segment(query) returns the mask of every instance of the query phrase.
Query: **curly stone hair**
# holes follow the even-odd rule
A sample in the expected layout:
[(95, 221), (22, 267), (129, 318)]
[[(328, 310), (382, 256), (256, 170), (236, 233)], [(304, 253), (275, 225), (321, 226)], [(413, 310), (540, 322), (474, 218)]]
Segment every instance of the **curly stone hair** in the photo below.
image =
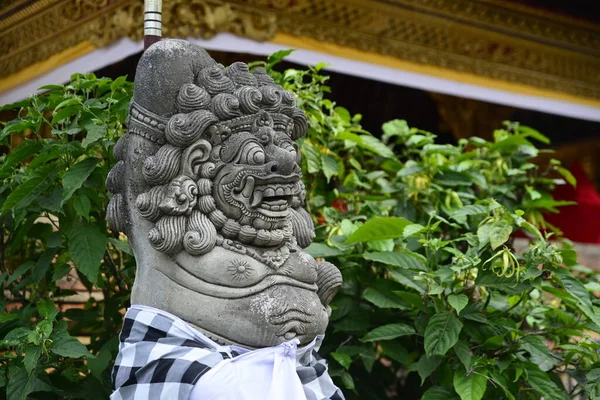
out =
[[(302, 137), (308, 129), (306, 114), (295, 105), (295, 97), (278, 85), (261, 68), (251, 72), (245, 63), (237, 62), (226, 68), (213, 62), (198, 70), (193, 83), (182, 84), (173, 99), (163, 97), (162, 101), (174, 103), (174, 113), (155, 113), (136, 102), (132, 102), (127, 133), (115, 145), (114, 154), (118, 162), (108, 175), (106, 186), (113, 195), (107, 210), (107, 219), (112, 230), (127, 233), (130, 229), (125, 199), (134, 200), (140, 216), (156, 225), (149, 233), (149, 241), (156, 250), (167, 253), (174, 253), (184, 249), (192, 255), (205, 254), (215, 246), (218, 228), (225, 236), (245, 238), (257, 237), (255, 245), (273, 245), (291, 235), (292, 226), (266, 233), (254, 231), (252, 227), (241, 226), (216, 209), (212, 195), (212, 182), (216, 166), (208, 160), (213, 147), (234, 133), (250, 131), (259, 118), (270, 118), (274, 131), (285, 133), (292, 141)], [(142, 182), (135, 184), (134, 196), (127, 197), (125, 193), (126, 168), (141, 168)], [(128, 162), (127, 158), (132, 157), (129, 145), (133, 134), (150, 142), (140, 150), (136, 148), (135, 153), (140, 153), (140, 162)], [(299, 204), (293, 204), (292, 225), (308, 225), (310, 218)], [(203, 154), (196, 165), (184, 166), (181, 160), (191, 152)]]

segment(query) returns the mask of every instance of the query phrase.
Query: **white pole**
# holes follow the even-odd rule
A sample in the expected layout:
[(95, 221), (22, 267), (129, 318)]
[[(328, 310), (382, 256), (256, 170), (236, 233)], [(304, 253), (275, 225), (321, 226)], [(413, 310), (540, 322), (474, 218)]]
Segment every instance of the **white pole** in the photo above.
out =
[(160, 40), (162, 36), (162, 0), (144, 0), (144, 49), (146, 49), (152, 44)]

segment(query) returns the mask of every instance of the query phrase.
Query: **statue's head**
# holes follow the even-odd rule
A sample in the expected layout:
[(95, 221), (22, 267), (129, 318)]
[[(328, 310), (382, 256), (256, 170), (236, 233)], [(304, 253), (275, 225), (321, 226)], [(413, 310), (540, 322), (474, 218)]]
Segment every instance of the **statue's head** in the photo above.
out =
[(314, 235), (312, 220), (302, 207), (305, 194), (299, 163), (300, 154), (295, 140), (305, 135), (308, 125), (304, 112), (295, 106), (295, 97), (275, 83), (263, 70), (250, 71), (247, 64), (237, 62), (225, 69), (199, 47), (182, 40), (165, 40), (150, 47), (139, 61), (127, 132), (114, 148), (118, 162), (109, 175), (106, 186), (114, 194), (109, 205), (108, 219), (112, 229), (128, 234), (138, 267), (131, 303), (153, 306), (177, 315), (218, 341), (254, 347), (269, 346), (296, 337), (305, 343), (326, 329), (329, 312), (328, 304), (342, 282), (339, 272), (332, 264), (316, 262), (301, 249), (309, 245)]

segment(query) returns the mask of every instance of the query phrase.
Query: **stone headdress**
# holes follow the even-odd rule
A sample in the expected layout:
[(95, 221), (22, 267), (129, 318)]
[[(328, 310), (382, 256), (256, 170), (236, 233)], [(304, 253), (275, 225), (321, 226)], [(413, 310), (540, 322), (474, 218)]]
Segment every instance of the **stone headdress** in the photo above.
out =
[[(272, 169), (285, 169), (277, 172), (285, 176), (296, 175), (293, 181), (274, 183), (269, 187), (267, 177), (260, 188), (254, 177), (254, 187), (245, 189), (255, 191), (251, 195), (254, 202), (278, 196), (280, 203), (289, 200), (290, 216), (284, 221), (265, 212), (261, 214), (237, 202), (231, 191), (249, 179), (242, 170), (232, 182), (227, 181), (223, 199), (215, 199), (213, 192), (217, 172), (230, 162), (259, 167), (268, 163), (269, 152), (264, 145), (274, 145), (277, 151), (283, 150), (293, 154), (297, 163), (299, 155), (295, 141), (306, 133), (308, 125), (304, 112), (295, 106), (295, 97), (278, 85), (261, 68), (251, 72), (246, 64), (237, 62), (226, 68), (214, 61), (203, 49), (182, 40), (167, 40), (154, 45), (145, 54), (136, 79), (136, 90), (128, 122), (128, 133), (114, 147), (118, 162), (107, 178), (107, 188), (114, 193), (108, 208), (108, 221), (113, 230), (128, 233), (131, 222), (125, 203), (132, 202), (143, 217), (155, 225), (148, 233), (149, 241), (156, 250), (170, 254), (184, 249), (192, 255), (204, 254), (223, 241), (234, 247), (239, 243), (263, 247), (276, 247), (295, 238), (301, 247), (307, 247), (313, 235), (311, 218), (301, 207), (304, 197), (304, 189), (299, 178), (299, 169), (280, 157), (272, 157)], [(132, 150), (128, 144), (132, 135), (147, 139)], [(172, 63), (170, 57), (181, 58), (183, 52), (189, 62), (182, 65)], [(127, 193), (124, 182), (127, 178), (132, 189)]]

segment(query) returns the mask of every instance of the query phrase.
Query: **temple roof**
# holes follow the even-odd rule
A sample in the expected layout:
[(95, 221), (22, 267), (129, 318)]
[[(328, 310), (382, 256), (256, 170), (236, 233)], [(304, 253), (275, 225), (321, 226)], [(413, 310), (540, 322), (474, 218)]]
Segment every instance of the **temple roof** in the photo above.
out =
[[(260, 41), (271, 41), (294, 44), (300, 43), (330, 45), (361, 52), (361, 57), (379, 64), (377, 56), (387, 57), (430, 69), (430, 73), (464, 80), (484, 78), (484, 85), (522, 85), (543, 96), (600, 105), (600, 26), (590, 18), (582, 18), (580, 7), (563, 5), (555, 7), (547, 2), (529, 2), (533, 7), (514, 1), (489, 0), (483, 1), (461, 0), (194, 0), (185, 1), (163, 0), (163, 34), (167, 37), (210, 37), (220, 32), (227, 32)], [(56, 65), (126, 37), (139, 41), (143, 33), (143, 4), (138, 0), (1, 0), (0, 8), (0, 92), (19, 83), (35, 72), (23, 75), (22, 70), (54, 57)]]

